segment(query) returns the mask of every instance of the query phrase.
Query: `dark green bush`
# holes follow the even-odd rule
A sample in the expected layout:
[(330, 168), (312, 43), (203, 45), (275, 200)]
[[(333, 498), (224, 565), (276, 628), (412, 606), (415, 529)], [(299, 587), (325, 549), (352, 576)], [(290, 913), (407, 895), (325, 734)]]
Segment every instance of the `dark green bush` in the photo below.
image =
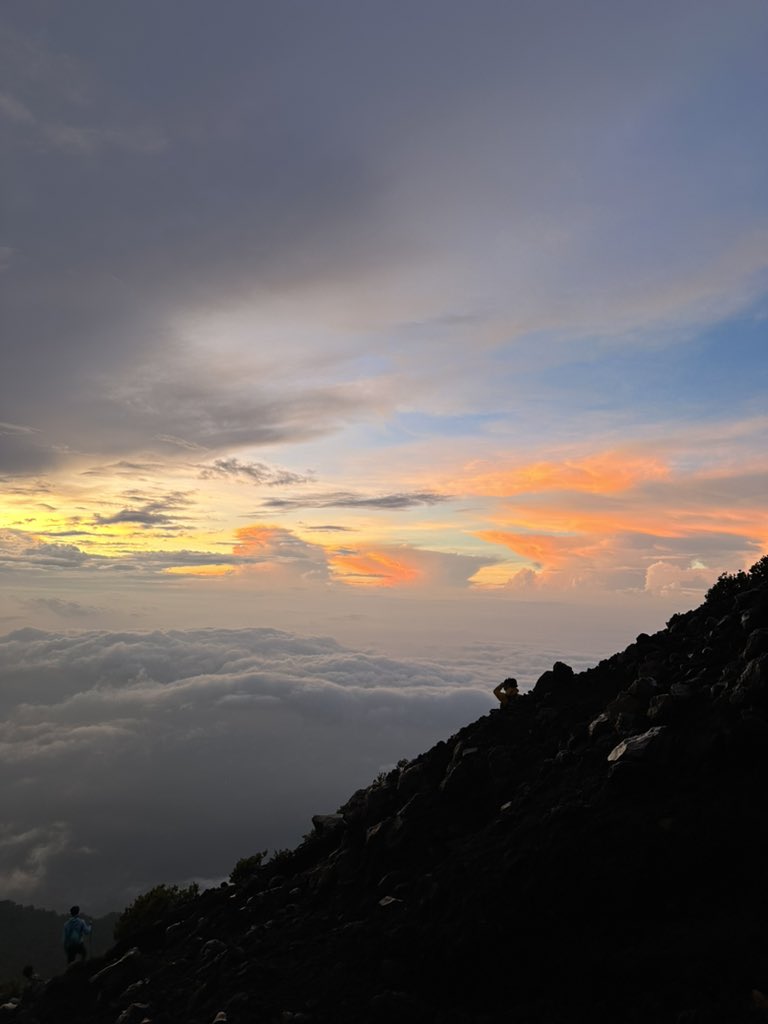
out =
[(267, 856), (267, 850), (256, 853), (248, 857), (241, 858), (235, 865), (231, 872), (229, 880), (232, 885), (241, 885), (250, 879), (262, 865), (263, 858)]
[(123, 912), (115, 923), (114, 936), (116, 941), (128, 940), (142, 931), (160, 922), (173, 911), (199, 894), (199, 886), (194, 883), (185, 888), (174, 885), (161, 884), (138, 896)]
[(294, 851), (290, 849), (287, 848), (279, 850), (274, 850), (267, 864), (271, 868), (280, 871), (286, 870), (289, 866), (294, 856)]
[(757, 562), (746, 572), (742, 570), (732, 574), (722, 573), (706, 594), (706, 601), (710, 603), (734, 597), (739, 593), (763, 583), (768, 582), (768, 554)]

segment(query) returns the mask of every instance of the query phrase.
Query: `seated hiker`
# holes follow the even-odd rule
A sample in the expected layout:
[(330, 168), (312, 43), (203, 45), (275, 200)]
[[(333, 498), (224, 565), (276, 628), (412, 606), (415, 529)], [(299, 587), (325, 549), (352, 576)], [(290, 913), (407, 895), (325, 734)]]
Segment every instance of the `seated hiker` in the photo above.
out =
[(41, 976), (36, 973), (32, 965), (26, 965), (21, 972), (24, 980), (22, 983), (22, 998), (31, 998), (38, 995), (45, 987), (45, 982)]
[(509, 677), (495, 687), (493, 691), (494, 694), (500, 702), (502, 708), (506, 707), (515, 698), (519, 696), (517, 679)]
[(63, 942), (68, 964), (72, 963), (78, 955), (82, 960), (86, 959), (87, 954), (85, 945), (83, 941), (84, 936), (91, 933), (92, 927), (83, 919), (79, 916), (80, 912), (80, 907), (76, 905), (70, 908), (70, 918), (65, 922), (63, 937)]

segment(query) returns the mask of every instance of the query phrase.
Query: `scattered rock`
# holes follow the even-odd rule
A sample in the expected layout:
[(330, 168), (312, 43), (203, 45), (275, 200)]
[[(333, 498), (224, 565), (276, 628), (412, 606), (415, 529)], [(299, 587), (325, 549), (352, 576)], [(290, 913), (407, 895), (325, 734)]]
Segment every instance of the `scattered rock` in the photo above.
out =
[(574, 678), (573, 668), (564, 663), (559, 661), (554, 663), (553, 668), (539, 677), (533, 689), (535, 697), (542, 697), (560, 692), (569, 687)]
[(591, 738), (598, 739), (602, 736), (610, 734), (614, 732), (613, 724), (607, 713), (601, 712), (602, 713), (591, 721), (588, 727), (588, 733)]
[(315, 831), (324, 836), (336, 833), (344, 827), (345, 823), (344, 816), (340, 813), (329, 815), (316, 815), (312, 816), (312, 824)]
[(150, 1003), (131, 1003), (117, 1018), (114, 1024), (140, 1024), (145, 1019), (150, 1009)]
[(383, 909), (391, 910), (405, 907), (404, 901), (395, 897), (387, 895), (378, 901), (378, 905)]
[(642, 759), (647, 757), (665, 730), (665, 726), (656, 726), (641, 734), (629, 737), (621, 741), (608, 755), (607, 760), (611, 762), (616, 762), (622, 759)]

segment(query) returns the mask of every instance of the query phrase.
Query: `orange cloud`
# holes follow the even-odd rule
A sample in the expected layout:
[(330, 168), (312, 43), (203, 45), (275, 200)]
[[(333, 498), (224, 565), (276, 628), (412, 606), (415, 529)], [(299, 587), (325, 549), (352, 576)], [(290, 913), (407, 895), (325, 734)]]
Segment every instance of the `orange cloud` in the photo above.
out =
[(492, 543), (508, 547), (518, 555), (537, 566), (549, 569), (559, 568), (574, 559), (595, 559), (599, 556), (601, 560), (608, 556), (612, 548), (610, 538), (585, 535), (565, 536), (556, 536), (544, 534), (532, 534), (498, 530), (478, 532), (477, 536)]
[(410, 563), (406, 553), (396, 556), (382, 550), (368, 550), (349, 553), (336, 553), (330, 555), (330, 564), (335, 576), (347, 583), (360, 586), (387, 587), (410, 585), (423, 581), (424, 573), (422, 569)]
[(711, 502), (710, 480), (700, 477), (690, 477), (658, 487), (640, 488), (625, 498), (572, 495), (568, 503), (519, 500), (495, 515), (498, 528), (477, 531), (475, 535), (489, 543), (509, 548), (518, 559), (480, 571), (472, 582), (479, 586), (553, 587), (561, 590), (581, 586), (645, 589), (653, 593), (704, 589), (722, 572), (749, 565), (768, 549), (768, 518), (763, 508), (751, 501), (741, 508)]
[(240, 528), (235, 532), (239, 542), (233, 546), (233, 554), (245, 557), (261, 552), (267, 553), (272, 550), (280, 534), (285, 532), (281, 528), (270, 526), (253, 525)]
[(237, 543), (233, 547), (233, 554), (245, 560), (240, 570), (250, 573), (268, 574), (271, 583), (284, 582), (289, 585), (300, 582), (326, 582), (329, 576), (327, 551), (320, 545), (305, 541), (289, 530), (282, 527), (267, 525), (250, 525), (236, 530)]
[(656, 456), (629, 455), (618, 451), (608, 451), (579, 459), (556, 461), (538, 461), (507, 469), (470, 467), (467, 474), (449, 482), (447, 488), (458, 493), (503, 497), (522, 493), (558, 490), (603, 494), (614, 494), (629, 490), (640, 483), (670, 479), (670, 468)]
[(537, 504), (529, 507), (521, 505), (510, 506), (494, 518), (502, 524), (512, 523), (519, 530), (529, 530), (537, 534), (544, 530), (559, 533), (587, 534), (604, 536), (619, 533), (635, 533), (667, 539), (691, 537), (716, 533), (757, 538), (764, 543), (768, 542), (768, 519), (763, 511), (758, 509), (698, 508), (663, 504), (664, 499), (649, 500), (639, 497), (630, 504), (607, 505), (599, 508), (580, 508), (574, 505)]
[(472, 579), (480, 569), (499, 560), (493, 555), (482, 556), (432, 550), (404, 545), (378, 545), (351, 550), (329, 551), (329, 558), (334, 577), (347, 584), (370, 587), (428, 587), (442, 590), (468, 587)]
[(245, 560), (244, 571), (269, 573), (270, 582), (293, 579), (331, 581), (357, 587), (384, 588), (423, 586), (442, 588), (467, 587), (469, 579), (483, 566), (497, 560), (493, 555), (485, 557), (424, 549), (407, 545), (366, 544), (351, 549), (328, 546), (305, 540), (288, 529), (264, 524), (239, 528), (233, 554)]

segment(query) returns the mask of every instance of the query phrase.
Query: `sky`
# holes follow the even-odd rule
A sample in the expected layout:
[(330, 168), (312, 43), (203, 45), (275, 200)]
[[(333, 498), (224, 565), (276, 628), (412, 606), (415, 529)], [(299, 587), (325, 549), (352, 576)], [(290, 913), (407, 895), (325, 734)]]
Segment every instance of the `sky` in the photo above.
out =
[(108, 910), (155, 882), (221, 877), (247, 852), (294, 844), (314, 813), (332, 811), (360, 784), (490, 709), (489, 687), (510, 673), (527, 686), (557, 658), (584, 668), (697, 603), (720, 573), (748, 567), (768, 551), (768, 134), (766, 130), (768, 7), (763, 0), (583, 0), (225, 0), (5, 1), (0, 12), (0, 573), (0, 683), (6, 723), (0, 746), (8, 808), (0, 834), (0, 896), (63, 909), (75, 901)]

